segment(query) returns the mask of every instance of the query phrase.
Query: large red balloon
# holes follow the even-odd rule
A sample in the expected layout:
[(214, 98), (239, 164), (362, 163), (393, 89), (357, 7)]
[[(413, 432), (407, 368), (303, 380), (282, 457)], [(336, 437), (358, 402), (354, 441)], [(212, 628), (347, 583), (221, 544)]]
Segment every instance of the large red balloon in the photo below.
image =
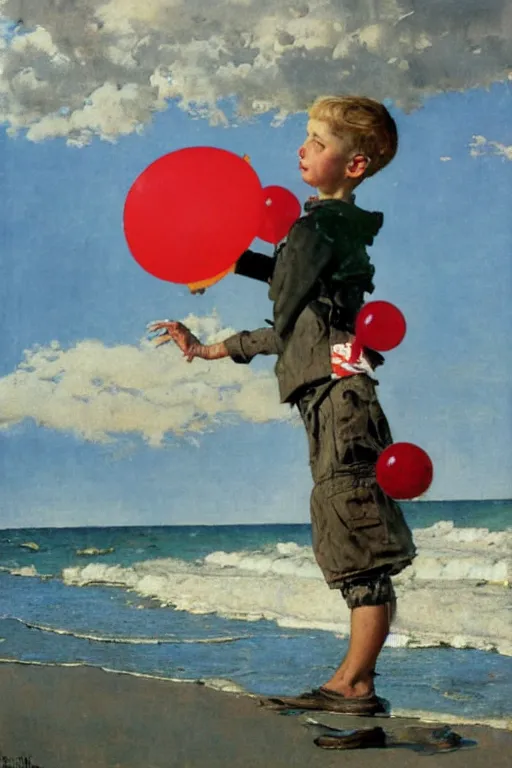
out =
[(257, 235), (260, 239), (275, 245), (287, 235), (292, 225), (299, 217), (301, 213), (301, 205), (297, 197), (291, 192), (283, 187), (274, 185), (263, 188), (263, 209), (262, 218)]
[(401, 311), (394, 305), (385, 301), (373, 301), (364, 305), (357, 315), (355, 329), (356, 340), (361, 346), (380, 351), (389, 351), (400, 344), (406, 334), (406, 321)]
[(146, 168), (134, 182), (127, 195), (124, 210), (124, 231), (131, 254), (146, 271), (160, 279), (186, 284), (209, 279), (231, 267), (256, 236), (262, 216), (261, 204), (262, 190), (257, 174), (243, 158), (225, 150), (209, 147), (193, 147), (179, 150), (161, 157)]
[(433, 478), (433, 465), (431, 459), (425, 451), (412, 443), (403, 442), (390, 445), (380, 454), (376, 464), (376, 479), (383, 491), (389, 496), (395, 499), (413, 499), (424, 493), (429, 487)]

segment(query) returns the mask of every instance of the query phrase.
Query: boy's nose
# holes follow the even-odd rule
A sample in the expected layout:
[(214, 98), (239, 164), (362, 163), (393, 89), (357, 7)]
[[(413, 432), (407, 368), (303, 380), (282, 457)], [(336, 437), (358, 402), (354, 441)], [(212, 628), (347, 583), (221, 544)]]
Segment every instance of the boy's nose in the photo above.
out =
[(300, 159), (303, 159), (305, 154), (305, 151), (304, 146), (301, 146), (298, 151), (298, 155)]

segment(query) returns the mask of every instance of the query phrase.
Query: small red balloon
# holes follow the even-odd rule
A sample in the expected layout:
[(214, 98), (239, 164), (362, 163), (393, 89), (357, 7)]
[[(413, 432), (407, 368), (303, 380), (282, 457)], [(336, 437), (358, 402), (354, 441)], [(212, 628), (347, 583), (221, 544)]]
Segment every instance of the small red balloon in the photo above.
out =
[(419, 447), (411, 443), (402, 442), (389, 445), (380, 455), (376, 464), (376, 476), (377, 482), (386, 494), (395, 499), (413, 499), (423, 494), (430, 487), (433, 477), (433, 464), (427, 453)]
[(209, 147), (194, 147), (179, 150), (163, 156), (147, 167), (134, 182), (127, 195), (124, 210), (124, 231), (132, 257), (149, 273), (163, 280), (186, 284), (209, 279), (231, 267), (256, 236), (262, 216), (261, 206), (262, 190), (257, 174), (243, 158), (226, 150)]
[(292, 225), (299, 217), (301, 213), (301, 204), (297, 197), (291, 192), (285, 188), (280, 186), (268, 186), (263, 189), (264, 202), (262, 218), (258, 232), (258, 238), (275, 245), (287, 235)]
[(406, 334), (406, 321), (401, 311), (394, 305), (385, 301), (373, 301), (364, 305), (357, 315), (355, 327), (356, 339), (361, 346), (380, 351), (389, 351), (400, 344)]

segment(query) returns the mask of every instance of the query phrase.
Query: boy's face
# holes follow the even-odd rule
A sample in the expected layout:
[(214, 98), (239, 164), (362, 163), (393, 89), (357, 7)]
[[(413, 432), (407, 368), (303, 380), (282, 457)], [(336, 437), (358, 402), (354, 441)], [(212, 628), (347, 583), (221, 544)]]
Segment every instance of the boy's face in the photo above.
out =
[(309, 185), (318, 189), (321, 196), (329, 196), (338, 195), (353, 177), (350, 170), (354, 152), (349, 152), (342, 138), (332, 133), (329, 126), (324, 120), (310, 119), (307, 125), (307, 137), (298, 152), (300, 160), (299, 167), (303, 181)]

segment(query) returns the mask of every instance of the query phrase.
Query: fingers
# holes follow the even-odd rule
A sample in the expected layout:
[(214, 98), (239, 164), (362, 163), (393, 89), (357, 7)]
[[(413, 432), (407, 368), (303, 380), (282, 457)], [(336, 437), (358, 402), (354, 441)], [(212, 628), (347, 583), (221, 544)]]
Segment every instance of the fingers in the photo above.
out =
[(162, 320), (152, 321), (147, 324), (146, 327), (148, 330), (151, 327), (159, 325), (165, 325), (174, 321), (168, 319), (164, 319)]
[(175, 338), (170, 334), (166, 333), (153, 339), (152, 342), (156, 348), (173, 340), (183, 353), (184, 357), (185, 357), (187, 362), (191, 363), (196, 356), (196, 350), (192, 349), (194, 347), (184, 346), (183, 340)]
[(172, 340), (171, 336), (170, 336), (166, 334), (158, 337), (157, 337), (151, 341), (155, 347), (158, 347), (162, 345), (167, 343)]
[(158, 347), (171, 341), (173, 341), (181, 350), (185, 355), (187, 352), (187, 348), (185, 347), (185, 343), (183, 339), (176, 337), (171, 333), (166, 333), (156, 337), (151, 340), (153, 346)]
[(175, 343), (183, 353), (187, 361), (190, 362), (197, 356), (197, 348), (194, 347), (199, 344), (199, 340), (190, 332), (188, 328), (178, 321), (167, 320), (155, 321), (147, 325), (147, 334), (154, 346), (158, 347), (171, 341)]
[(188, 333), (180, 328), (174, 328), (172, 324), (168, 324), (168, 326), (162, 329), (159, 334), (158, 330), (151, 340), (156, 347), (169, 342), (172, 341), (177, 345), (184, 354), (187, 354), (191, 344)]
[(179, 324), (175, 321), (158, 321), (148, 325), (146, 328), (148, 332), (153, 332), (159, 330), (175, 330)]
[(166, 333), (151, 340), (154, 347), (159, 347), (170, 342), (170, 341), (174, 341), (183, 353), (184, 356), (187, 362), (190, 363), (194, 360), (197, 355), (196, 350), (192, 347), (183, 347), (181, 343), (171, 335)]

